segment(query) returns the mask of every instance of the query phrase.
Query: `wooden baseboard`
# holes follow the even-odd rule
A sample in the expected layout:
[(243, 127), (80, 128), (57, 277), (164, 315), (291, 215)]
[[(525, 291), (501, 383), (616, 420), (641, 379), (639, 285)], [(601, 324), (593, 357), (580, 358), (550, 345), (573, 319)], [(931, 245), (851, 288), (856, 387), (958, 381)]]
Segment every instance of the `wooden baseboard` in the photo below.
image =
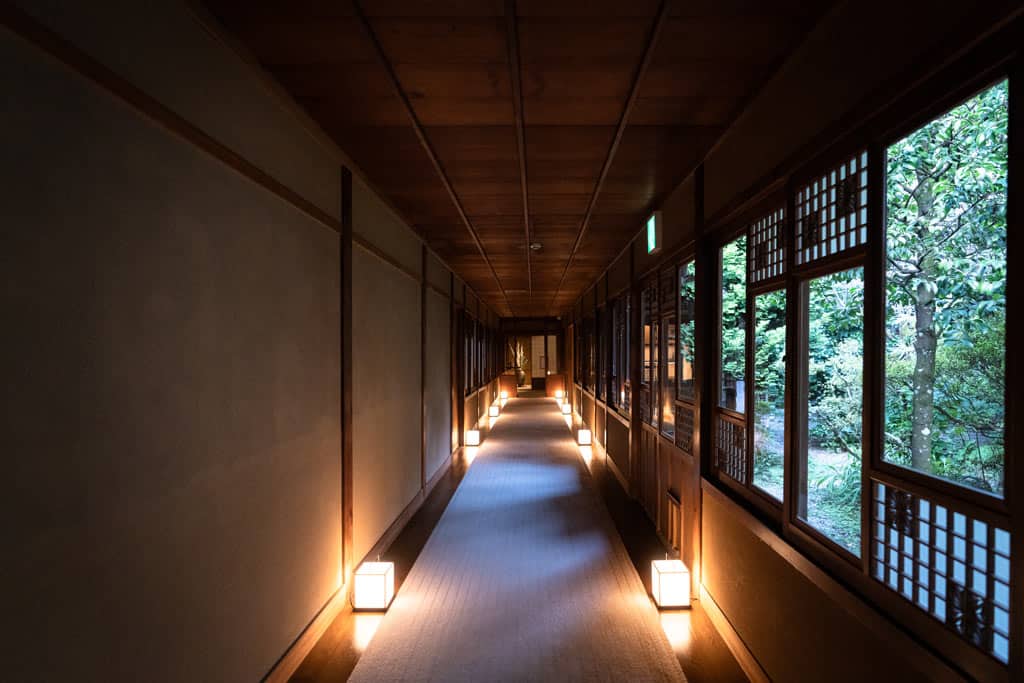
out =
[(349, 606), (348, 595), (348, 585), (338, 589), (325, 604), (299, 636), (271, 669), (263, 679), (264, 683), (283, 683), (289, 680), (313, 648), (336, 618)]
[(749, 680), (755, 683), (770, 683), (771, 679), (764, 670), (703, 585), (701, 585), (700, 590), (701, 605), (724, 640)]

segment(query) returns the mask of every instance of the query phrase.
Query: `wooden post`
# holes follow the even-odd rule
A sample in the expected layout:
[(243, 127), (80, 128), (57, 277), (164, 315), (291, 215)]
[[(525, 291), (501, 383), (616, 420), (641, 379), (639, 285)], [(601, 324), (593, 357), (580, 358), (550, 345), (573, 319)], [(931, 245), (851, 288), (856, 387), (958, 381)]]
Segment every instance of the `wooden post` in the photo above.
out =
[(353, 481), (352, 470), (353, 464), (352, 403), (352, 238), (353, 234), (352, 187), (352, 176), (349, 168), (341, 167), (341, 231), (339, 243), (340, 256), (340, 332), (341, 352), (340, 375), (341, 440), (342, 546), (342, 564), (343, 580), (346, 586), (350, 586), (354, 560), (353, 535)]

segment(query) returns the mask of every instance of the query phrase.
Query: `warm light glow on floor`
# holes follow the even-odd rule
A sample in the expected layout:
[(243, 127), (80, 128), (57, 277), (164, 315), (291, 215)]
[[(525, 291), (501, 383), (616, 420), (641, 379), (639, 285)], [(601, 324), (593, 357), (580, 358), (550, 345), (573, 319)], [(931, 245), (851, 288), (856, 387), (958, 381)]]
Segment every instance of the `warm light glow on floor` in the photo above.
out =
[(478, 447), (467, 447), (463, 449), (463, 455), (467, 466), (472, 464), (478, 454)]
[(572, 415), (566, 415), (562, 416), (564, 417), (567, 427), (571, 430), (572, 430), (573, 424), (573, 420)]
[(676, 652), (689, 648), (691, 637), (691, 612), (687, 611), (667, 611), (659, 613), (660, 623), (671, 645)]
[(588, 467), (590, 466), (593, 459), (593, 448), (590, 446), (580, 446), (579, 448), (581, 456)]
[(366, 649), (376, 632), (382, 620), (384, 615), (380, 613), (354, 613), (354, 635), (353, 640), (355, 648), (360, 654)]
[(498, 419), (497, 417), (490, 417), (488, 423), (488, 430), (493, 429)]

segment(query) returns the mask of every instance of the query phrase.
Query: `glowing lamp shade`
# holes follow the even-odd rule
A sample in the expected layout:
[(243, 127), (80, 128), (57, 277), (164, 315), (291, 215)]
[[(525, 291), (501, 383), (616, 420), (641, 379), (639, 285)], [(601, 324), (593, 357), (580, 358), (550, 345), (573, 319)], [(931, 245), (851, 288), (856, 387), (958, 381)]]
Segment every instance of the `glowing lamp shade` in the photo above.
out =
[(500, 413), (500, 406), (496, 404), (492, 404), (489, 408), (489, 417), (498, 417)]
[(564, 415), (570, 415), (572, 409), (570, 405), (566, 402), (561, 405), (561, 413)]
[(660, 560), (652, 561), (652, 593), (656, 604), (660, 607), (690, 607), (690, 574), (688, 568), (678, 559), (673, 560)]
[(356, 609), (377, 610), (386, 610), (394, 596), (394, 562), (364, 562), (355, 572), (353, 599), (353, 605)]
[(577, 441), (579, 445), (583, 446), (587, 446), (591, 445), (592, 441), (591, 431), (588, 429), (579, 429), (577, 432)]
[(506, 390), (504, 390), (500, 392), (500, 398), (504, 400), (509, 398), (509, 392)]
[(563, 390), (559, 389), (555, 391), (555, 397), (561, 399), (564, 395), (564, 394)]
[(479, 430), (467, 430), (465, 438), (465, 444), (468, 446), (480, 446), (480, 434)]

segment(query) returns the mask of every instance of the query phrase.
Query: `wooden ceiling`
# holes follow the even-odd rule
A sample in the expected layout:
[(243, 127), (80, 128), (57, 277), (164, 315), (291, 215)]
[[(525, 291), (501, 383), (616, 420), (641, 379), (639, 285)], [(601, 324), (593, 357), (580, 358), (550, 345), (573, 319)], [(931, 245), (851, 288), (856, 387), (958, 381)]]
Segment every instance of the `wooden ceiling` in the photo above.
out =
[[(814, 23), (827, 4), (792, 0), (401, 0), (257, 2), (250, 0), (207, 0), (210, 11), (325, 130), (441, 257), (500, 315), (521, 317), (559, 314), (567, 310), (637, 232), (649, 211), (694, 169), (743, 106)], [(528, 242), (540, 242), (541, 251), (528, 250)]]

